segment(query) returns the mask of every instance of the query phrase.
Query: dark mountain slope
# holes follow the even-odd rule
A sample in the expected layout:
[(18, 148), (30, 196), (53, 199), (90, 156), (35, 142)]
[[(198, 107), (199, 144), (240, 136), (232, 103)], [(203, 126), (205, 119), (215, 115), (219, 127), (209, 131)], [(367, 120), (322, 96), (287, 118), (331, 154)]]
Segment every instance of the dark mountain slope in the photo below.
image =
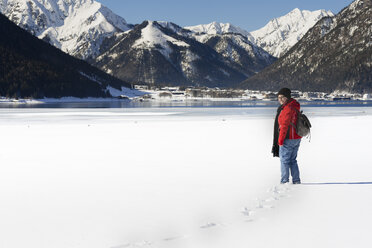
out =
[(54, 47), (33, 36), (10, 21), (4, 16), (0, 14), (0, 95), (14, 97), (35, 97), (33, 98), (70, 96), (81, 97), (105, 97), (110, 95), (106, 89), (107, 85), (119, 89), (123, 86), (130, 87), (130, 84), (124, 82), (105, 73), (83, 61), (74, 58)]

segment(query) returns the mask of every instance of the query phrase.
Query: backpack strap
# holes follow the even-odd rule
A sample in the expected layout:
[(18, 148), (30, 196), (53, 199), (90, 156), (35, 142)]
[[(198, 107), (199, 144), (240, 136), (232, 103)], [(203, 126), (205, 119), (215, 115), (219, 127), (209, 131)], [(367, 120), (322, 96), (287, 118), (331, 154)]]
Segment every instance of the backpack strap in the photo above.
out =
[[(300, 114), (300, 111), (295, 108), (291, 107), (293, 106), (288, 105), (289, 107), (297, 112), (297, 114)], [(297, 128), (295, 124), (290, 121), (290, 123), (295, 129), (297, 133)], [(298, 119), (298, 116), (297, 117)]]
[(301, 113), (302, 111), (297, 110), (297, 109), (292, 107), (292, 106), (289, 105), (289, 107), (297, 112), (297, 114)]

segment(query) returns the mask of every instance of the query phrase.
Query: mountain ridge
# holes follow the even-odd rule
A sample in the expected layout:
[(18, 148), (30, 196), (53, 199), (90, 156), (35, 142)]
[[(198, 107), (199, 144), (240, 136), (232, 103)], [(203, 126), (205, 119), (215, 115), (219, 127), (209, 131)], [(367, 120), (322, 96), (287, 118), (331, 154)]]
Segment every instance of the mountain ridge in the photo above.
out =
[(254, 76), (244, 81), (240, 86), (244, 88), (274, 90), (285, 86), (304, 91), (322, 91), (327, 92), (340, 91), (344, 91), (356, 93), (368, 93), (372, 91), (372, 4), (370, 0), (356, 0), (333, 17), (326, 17), (322, 19), (311, 29), (306, 34), (303, 38), (282, 57), (277, 61)]
[(194, 39), (189, 37), (189, 31), (183, 29), (175, 24), (171, 24), (172, 28), (167, 28), (164, 22), (160, 24), (155, 21), (145, 21), (129, 32), (109, 39), (107, 49), (97, 59), (95, 65), (105, 71), (131, 82), (146, 83), (151, 85), (158, 84), (168, 84), (172, 85), (179, 84), (201, 85), (214, 87), (223, 85), (223, 80), (230, 78), (235, 84), (246, 77), (243, 74), (224, 62), (223, 57), (206, 44), (200, 43)]

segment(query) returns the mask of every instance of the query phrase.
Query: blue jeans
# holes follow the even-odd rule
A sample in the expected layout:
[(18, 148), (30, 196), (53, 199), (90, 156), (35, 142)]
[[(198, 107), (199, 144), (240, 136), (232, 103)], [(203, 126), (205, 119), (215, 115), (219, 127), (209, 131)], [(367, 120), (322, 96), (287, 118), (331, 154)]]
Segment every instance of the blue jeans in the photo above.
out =
[(302, 139), (286, 139), (284, 142), (283, 146), (279, 146), (279, 153), (281, 164), (281, 183), (284, 183), (289, 182), (289, 172), (291, 172), (292, 177), (292, 181), (293, 183), (298, 182), (300, 182), (300, 174), (297, 162), (297, 155), (301, 140)]

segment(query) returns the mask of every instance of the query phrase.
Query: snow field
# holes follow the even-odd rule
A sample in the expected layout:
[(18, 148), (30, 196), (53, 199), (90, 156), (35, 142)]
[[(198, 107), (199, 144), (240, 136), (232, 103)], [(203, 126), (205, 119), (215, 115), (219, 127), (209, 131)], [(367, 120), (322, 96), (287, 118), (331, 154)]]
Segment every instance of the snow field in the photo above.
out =
[(372, 134), (368, 132), (372, 122), (372, 116), (321, 116), (311, 118), (313, 126), (311, 144), (305, 138), (300, 146), (299, 163), (303, 185), (279, 185), (279, 160), (271, 156), (273, 118), (261, 117), (223, 115), (189, 116), (166, 110), (154, 114), (150, 111), (140, 113), (130, 112), (122, 115), (105, 110), (68, 112), (65, 117), (60, 111), (51, 110), (50, 115), (31, 111), (9, 111), (7, 118), (0, 120), (1, 149), (0, 180), (0, 247), (101, 247), (286, 247), (290, 244), (299, 244), (303, 247), (367, 247), (370, 241), (368, 234), (372, 217), (370, 213), (372, 184), (310, 184), (321, 183), (372, 182), (368, 144)]

